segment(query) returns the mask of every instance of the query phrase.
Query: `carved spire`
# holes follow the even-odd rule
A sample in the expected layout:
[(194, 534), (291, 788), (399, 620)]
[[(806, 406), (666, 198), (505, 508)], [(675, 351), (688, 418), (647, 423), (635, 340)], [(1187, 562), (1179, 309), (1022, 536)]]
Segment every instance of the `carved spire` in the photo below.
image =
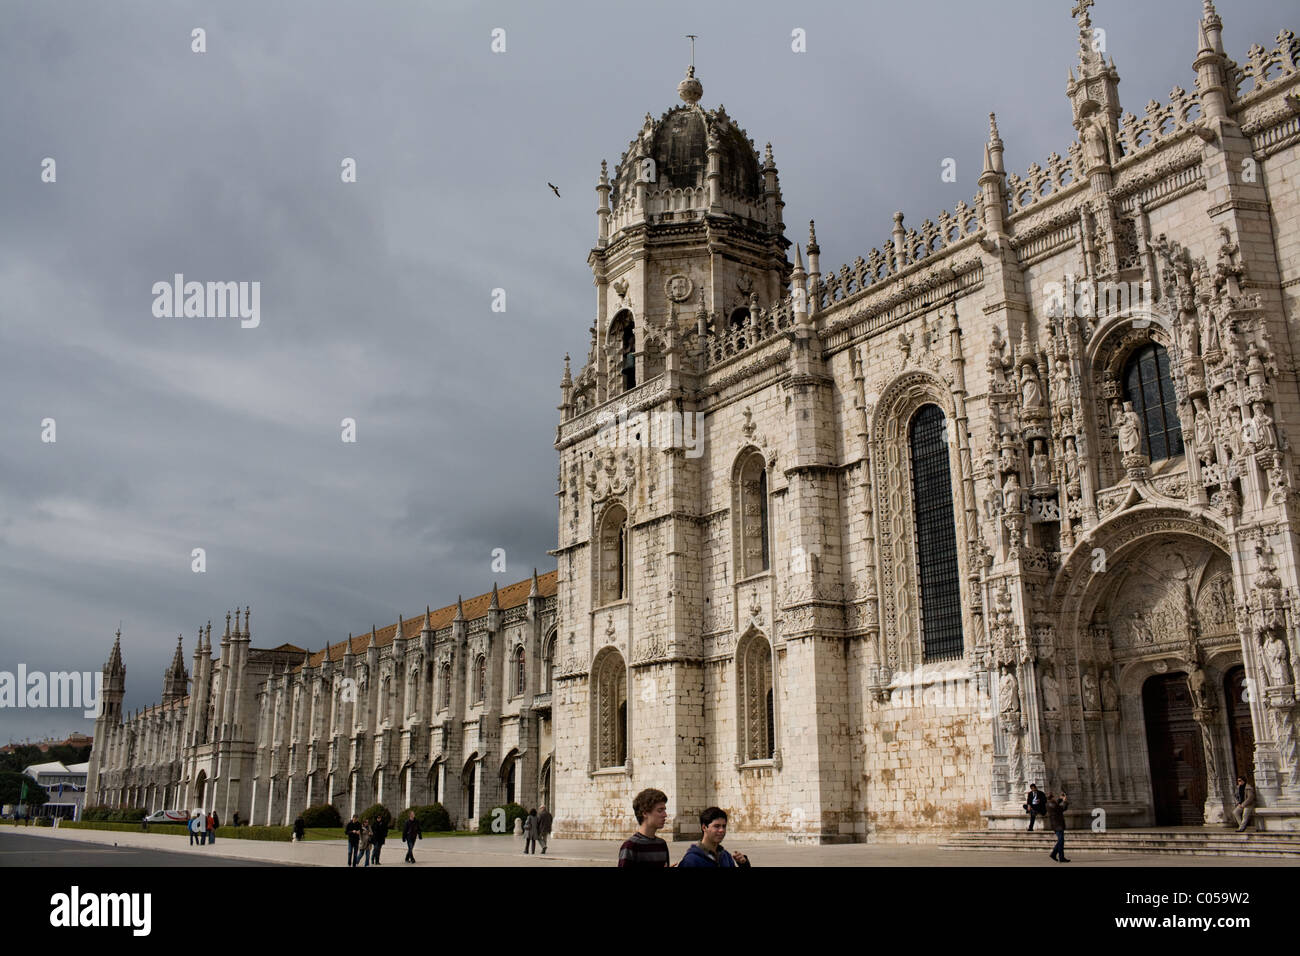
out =
[(432, 631), (431, 622), (431, 612), (430, 607), (426, 604), (426, 614), (423, 627), (423, 631)]
[(458, 595), (457, 608), (457, 612), (454, 620), (463, 622), (465, 619), (462, 596)]
[(489, 607), (490, 610), (499, 610), (500, 606), (497, 586), (494, 581), (492, 595)]
[(399, 619), (396, 628), (394, 639), (395, 641), (404, 639), (404, 621), (402, 616), (399, 612)]
[(810, 256), (819, 254), (820, 250), (817, 240), (815, 230), (815, 221), (810, 218), (809, 225), (809, 237), (807, 245), (808, 252)]
[(368, 648), (377, 648), (376, 628), (372, 622), (372, 628), (368, 645)]
[(112, 671), (122, 670), (123, 666), (122, 658), (120, 648), (120, 641), (121, 631), (119, 626), (115, 634), (115, 640), (108, 663), (108, 669)]
[(531, 582), (529, 596), (531, 598), (540, 596), (539, 580), (536, 567), (534, 567)]

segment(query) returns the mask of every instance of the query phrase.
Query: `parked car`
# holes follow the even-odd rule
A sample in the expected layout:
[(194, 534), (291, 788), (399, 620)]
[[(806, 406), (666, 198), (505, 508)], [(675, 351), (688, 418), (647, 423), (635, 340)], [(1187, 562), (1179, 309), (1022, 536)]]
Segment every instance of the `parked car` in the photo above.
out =
[(161, 810), (148, 815), (143, 822), (150, 824), (171, 824), (186, 825), (190, 815), (181, 810)]

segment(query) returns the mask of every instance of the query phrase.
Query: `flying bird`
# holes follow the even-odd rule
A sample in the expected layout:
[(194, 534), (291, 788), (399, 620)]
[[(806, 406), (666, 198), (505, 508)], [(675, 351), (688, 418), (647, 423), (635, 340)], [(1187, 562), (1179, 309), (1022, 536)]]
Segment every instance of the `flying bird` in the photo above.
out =
[(560, 193), (557, 187), (553, 184), (548, 182), (548, 185), (553, 191), (557, 197), (560, 197)]

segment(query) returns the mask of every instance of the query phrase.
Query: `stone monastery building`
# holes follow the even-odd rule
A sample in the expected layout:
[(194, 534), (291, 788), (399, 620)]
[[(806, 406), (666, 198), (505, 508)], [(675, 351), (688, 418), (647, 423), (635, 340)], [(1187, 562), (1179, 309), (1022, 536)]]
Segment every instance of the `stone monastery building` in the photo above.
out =
[(612, 171), (602, 162), (593, 268), (597, 304), (587, 360), (562, 378), (556, 571), (319, 651), (251, 648), (247, 610), (228, 624), (215, 661), (210, 628), (201, 635), (189, 680), (178, 648), (159, 703), (124, 720), (120, 647), (109, 661), (90, 774), (91, 801), (153, 808), (202, 805), (282, 824), (310, 803), (332, 801), (341, 811), (442, 801), (461, 824), (508, 798), (554, 808), (557, 836), (613, 837), (631, 829), (630, 798), (649, 785), (665, 790), (676, 836), (696, 835), (692, 815), (711, 803), (729, 809), (734, 831), (826, 841), (881, 839), (904, 830), (1020, 826), (1027, 783), (1067, 789), (1084, 823), (1101, 807), (1110, 826), (1223, 825), (1238, 772), (1256, 784), (1264, 828), (1300, 827), (1300, 730), (1295, 686), (1300, 616), (1300, 477), (1290, 435), (1300, 436), (1300, 43), (1291, 30), (1231, 61), (1213, 3), (1186, 29), (1195, 82), (1136, 112), (1121, 106), (1117, 65), (1097, 50), (1088, 0), (1075, 5), (1080, 51), (1065, 88), (1076, 138), (1022, 175), (1009, 173), (993, 116), (975, 197), (910, 228), (900, 212), (881, 247), (824, 273), (814, 229), (790, 257), (777, 167), (722, 108), (706, 109), (693, 67), (677, 89), (683, 103), (646, 122)]

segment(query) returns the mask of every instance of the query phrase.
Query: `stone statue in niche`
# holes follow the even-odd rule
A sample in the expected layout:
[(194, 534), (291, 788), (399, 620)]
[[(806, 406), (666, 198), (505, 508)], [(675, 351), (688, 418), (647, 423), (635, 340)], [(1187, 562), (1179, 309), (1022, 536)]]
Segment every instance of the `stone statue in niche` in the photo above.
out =
[(990, 391), (1000, 391), (1006, 384), (1005, 358), (1003, 354), (1006, 342), (1002, 338), (998, 326), (993, 326), (987, 363), (987, 367), (990, 374)]
[(1020, 386), (1022, 397), (1022, 406), (1025, 411), (1029, 412), (1041, 409), (1042, 405), (1042, 395), (1041, 386), (1037, 375), (1029, 364), (1022, 366)]
[(1203, 398), (1197, 398), (1193, 400), (1194, 412), (1194, 435), (1199, 457), (1203, 461), (1213, 460), (1213, 432), (1210, 415)]
[(1081, 680), (1084, 710), (1095, 711), (1099, 709), (1099, 702), (1097, 680), (1090, 670), (1084, 672)]
[(1083, 142), (1090, 167), (1097, 165), (1108, 165), (1110, 161), (1102, 117), (1098, 114), (1094, 114), (1085, 121), (1080, 133)]
[(1003, 486), (1003, 507), (1005, 511), (1014, 512), (1021, 512), (1020, 497), (1020, 487), (1017, 473), (1012, 471), (1008, 476)]
[(1276, 633), (1272, 633), (1263, 643), (1264, 660), (1270, 687), (1289, 686), (1292, 682), (1291, 670), (1289, 664), (1289, 656), (1285, 643)]
[(1050, 671), (1044, 674), (1042, 683), (1043, 687), (1044, 711), (1048, 713), (1060, 712), (1061, 705), (1058, 682)]
[(1119, 698), (1118, 688), (1112, 677), (1111, 672), (1108, 671), (1104, 673), (1101, 684), (1101, 692), (1103, 708), (1106, 711), (1117, 711)]
[(1074, 437), (1071, 436), (1066, 438), (1065, 462), (1066, 478), (1068, 483), (1073, 483), (1079, 480), (1079, 467), (1078, 456)]
[(1206, 689), (1207, 679), (1205, 672), (1197, 662), (1193, 662), (1187, 676), (1188, 688), (1193, 700), (1194, 708), (1205, 709), (1209, 707), (1209, 702)]
[(1254, 443), (1258, 449), (1272, 449), (1277, 446), (1277, 442), (1273, 419), (1266, 412), (1263, 403), (1257, 401), (1253, 406), (1254, 414), (1252, 419), (1253, 427), (1253, 437)]
[(1020, 712), (1020, 705), (1018, 693), (1018, 683), (1013, 673), (1004, 666), (999, 682), (999, 705), (1000, 713), (1007, 715), (1012, 715)]
[(1124, 402), (1124, 410), (1118, 415), (1117, 430), (1119, 447), (1122, 454), (1126, 456), (1139, 454), (1141, 445), (1140, 424), (1140, 418), (1133, 409), (1131, 402)]
[(1033, 485), (1040, 488), (1051, 484), (1050, 462), (1043, 448), (1043, 440), (1035, 440), (1035, 449), (1031, 457), (1031, 470)]

